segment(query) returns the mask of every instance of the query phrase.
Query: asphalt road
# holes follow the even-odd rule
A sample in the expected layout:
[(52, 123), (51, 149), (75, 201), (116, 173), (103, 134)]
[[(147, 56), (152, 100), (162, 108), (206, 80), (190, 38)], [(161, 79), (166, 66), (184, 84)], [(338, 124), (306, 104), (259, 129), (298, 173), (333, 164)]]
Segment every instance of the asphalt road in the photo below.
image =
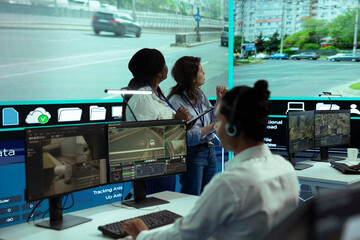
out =
[(234, 71), (233, 75), (234, 81), (234, 86), (243, 85), (253, 86), (257, 79), (265, 79), (269, 82), (269, 86), (272, 97), (318, 97), (318, 94), (327, 91), (338, 94), (342, 94), (343, 97), (360, 97), (360, 91), (349, 90), (348, 86), (353, 83), (360, 82), (360, 63), (346, 62), (331, 62), (324, 60), (311, 61), (307, 60), (302, 60), (298, 61), (292, 60), (264, 60), (262, 64), (234, 66)]
[(215, 85), (227, 85), (228, 79), (228, 49), (220, 46), (220, 41), (189, 48), (183, 47), (169, 47), (175, 40), (175, 33), (152, 33), (144, 32), (140, 38), (132, 36), (119, 37), (110, 33), (97, 36), (91, 31), (51, 30), (13, 29), (0, 29), (0, 86), (0, 101), (63, 100), (71, 100), (121, 98), (117, 96), (104, 94), (104, 89), (119, 89), (127, 85), (132, 76), (127, 66), (132, 55), (140, 49), (145, 47), (158, 49), (164, 54), (169, 70), (168, 78), (160, 85), (164, 92), (168, 94), (170, 87), (176, 85), (170, 74), (171, 67), (178, 58), (185, 55), (197, 56), (202, 58), (202, 64), (205, 71), (206, 83), (202, 88), (208, 97), (215, 97)]

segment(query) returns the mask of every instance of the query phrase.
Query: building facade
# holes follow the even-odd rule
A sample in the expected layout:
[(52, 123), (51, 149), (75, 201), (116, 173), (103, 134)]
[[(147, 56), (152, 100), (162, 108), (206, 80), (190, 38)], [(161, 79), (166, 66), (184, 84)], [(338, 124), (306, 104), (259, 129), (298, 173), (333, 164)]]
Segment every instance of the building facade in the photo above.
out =
[(277, 32), (284, 35), (290, 35), (301, 30), (301, 26), (303, 21), (312, 17), (321, 20), (331, 21), (339, 15), (358, 6), (360, 0), (236, 0), (234, 7), (234, 35), (242, 35), (248, 41), (253, 41), (261, 34), (266, 38)]

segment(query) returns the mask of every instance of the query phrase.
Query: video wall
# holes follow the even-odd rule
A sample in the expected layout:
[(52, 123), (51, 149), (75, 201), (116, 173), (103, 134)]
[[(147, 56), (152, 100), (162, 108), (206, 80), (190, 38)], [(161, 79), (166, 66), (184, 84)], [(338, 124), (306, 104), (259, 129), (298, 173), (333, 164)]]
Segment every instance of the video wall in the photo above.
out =
[[(0, 64), (1, 94), (0, 101), (35, 101), (101, 99), (122, 98), (118, 95), (111, 96), (104, 93), (104, 89), (119, 89), (127, 86), (132, 77), (131, 73), (128, 68), (128, 62), (137, 51), (143, 48), (155, 48), (162, 52), (165, 58), (169, 71), (167, 78), (160, 86), (166, 95), (176, 83), (170, 73), (172, 67), (176, 60), (183, 56), (190, 56), (201, 57), (206, 80), (202, 90), (210, 97), (216, 97), (215, 89), (216, 85), (228, 85), (228, 48), (220, 45), (220, 32), (223, 26), (228, 23), (224, 19), (224, 4), (215, 4), (210, 12), (203, 10), (200, 25), (203, 29), (213, 32), (210, 34), (202, 33), (201, 42), (197, 41), (188, 36), (186, 42), (176, 43), (177, 33), (186, 32), (193, 34), (197, 21), (193, 18), (197, 7), (187, 3), (181, 14), (164, 0), (164, 9), (147, 9), (151, 6), (136, 6), (136, 11), (132, 10), (132, 5), (111, 6), (104, 1), (91, 1), (99, 3), (98, 6), (87, 5), (85, 1), (64, 1), (60, 1), (17, 0), (7, 3), (2, 1), (0, 11), (0, 20), (3, 26), (0, 30)], [(109, 13), (103, 18), (96, 12), (104, 12)], [(200, 9), (207, 9), (205, 5)]]

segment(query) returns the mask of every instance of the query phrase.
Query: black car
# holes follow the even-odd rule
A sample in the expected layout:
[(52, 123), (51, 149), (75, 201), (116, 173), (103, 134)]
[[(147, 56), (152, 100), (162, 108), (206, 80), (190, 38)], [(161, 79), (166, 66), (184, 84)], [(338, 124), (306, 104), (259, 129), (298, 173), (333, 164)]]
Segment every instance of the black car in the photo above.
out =
[(92, 24), (93, 30), (97, 35), (102, 31), (108, 32), (112, 32), (116, 35), (124, 36), (126, 34), (130, 33), (135, 34), (136, 37), (140, 37), (142, 29), (140, 25), (128, 14), (124, 13), (99, 12), (100, 11), (95, 13), (95, 14), (92, 18)]
[(306, 59), (313, 60), (317, 60), (319, 57), (319, 55), (314, 52), (305, 52), (291, 56), (291, 59), (295, 60)]
[(224, 26), (221, 32), (221, 46), (228, 46), (228, 33), (229, 29), (228, 26)]

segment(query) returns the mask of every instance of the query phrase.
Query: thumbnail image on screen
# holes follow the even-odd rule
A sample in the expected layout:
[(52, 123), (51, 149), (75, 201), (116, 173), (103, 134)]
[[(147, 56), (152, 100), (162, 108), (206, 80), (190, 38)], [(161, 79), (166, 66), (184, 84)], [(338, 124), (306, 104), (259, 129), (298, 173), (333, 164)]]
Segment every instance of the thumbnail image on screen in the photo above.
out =
[(133, 122), (126, 122), (109, 124), (108, 129), (109, 164), (110, 176), (110, 183), (130, 181), (152, 177), (181, 173), (186, 171), (186, 156), (187, 152), (186, 141), (186, 128), (183, 120), (157, 120), (155, 121)]
[(58, 196), (69, 193), (102, 185), (107, 183), (106, 166), (106, 129), (104, 124), (91, 125), (58, 127), (32, 129), (26, 130), (26, 158), (27, 200), (31, 201)]
[(289, 153), (295, 153), (314, 148), (314, 111), (301, 111), (299, 112), (288, 112), (288, 126), (289, 148)]
[(318, 147), (326, 147), (344, 145), (350, 144), (350, 110), (339, 110), (337, 111), (315, 111), (315, 145)]

